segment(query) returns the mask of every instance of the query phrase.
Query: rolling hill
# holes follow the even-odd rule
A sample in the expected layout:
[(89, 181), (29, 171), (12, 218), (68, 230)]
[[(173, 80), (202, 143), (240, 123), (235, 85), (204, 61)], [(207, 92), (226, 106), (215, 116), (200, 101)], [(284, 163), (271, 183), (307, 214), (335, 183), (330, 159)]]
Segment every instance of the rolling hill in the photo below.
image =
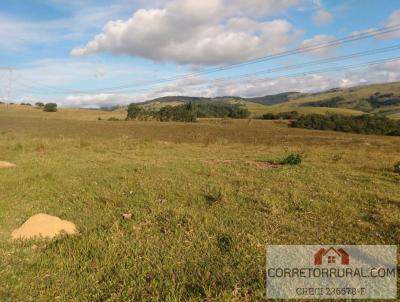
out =
[(299, 110), (297, 111), (316, 109), (336, 108), (356, 111), (365, 113), (380, 114), (393, 118), (399, 118), (400, 112), (400, 82), (395, 82), (393, 83), (361, 86), (345, 89), (332, 89), (328, 91), (314, 94), (304, 94), (301, 96), (283, 103), (272, 106), (268, 109), (276, 112), (288, 110)]
[(149, 108), (158, 109), (165, 106), (175, 106), (191, 102), (220, 102), (241, 104), (249, 110), (253, 117), (261, 115), (265, 113), (276, 113), (290, 111), (297, 111), (302, 114), (315, 113), (319, 113), (323, 114), (327, 112), (333, 113), (357, 115), (369, 113), (374, 114), (381, 114), (391, 118), (400, 118), (400, 82), (393, 82), (395, 83), (367, 85), (343, 89), (337, 88), (322, 92), (313, 93), (288, 92), (271, 95), (267, 95), (262, 97), (246, 98), (230, 96), (210, 98), (200, 97), (178, 96), (168, 96), (155, 99), (140, 103), (137, 105)]

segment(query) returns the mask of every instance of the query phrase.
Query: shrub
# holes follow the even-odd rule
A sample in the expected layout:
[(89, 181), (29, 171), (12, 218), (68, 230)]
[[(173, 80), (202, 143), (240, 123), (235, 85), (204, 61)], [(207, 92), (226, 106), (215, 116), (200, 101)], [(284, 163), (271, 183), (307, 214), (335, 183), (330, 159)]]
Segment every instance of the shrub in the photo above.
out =
[(398, 162), (394, 165), (394, 172), (400, 174), (400, 161)]
[(121, 121), (121, 120), (115, 117), (112, 117), (108, 118), (108, 121)]
[(400, 121), (393, 120), (385, 117), (373, 115), (350, 116), (337, 114), (329, 114), (325, 115), (317, 114), (302, 115), (295, 121), (291, 122), (290, 126), (296, 128), (300, 128), (324, 130), (329, 130), (345, 132), (350, 132), (364, 134), (375, 134), (396, 136), (400, 134)]
[(218, 236), (217, 241), (217, 245), (221, 252), (227, 253), (228, 252), (231, 250), (233, 241), (231, 236), (230, 236), (226, 234), (222, 234)]
[(291, 154), (281, 161), (281, 164), (288, 165), (297, 165), (301, 164), (302, 160), (302, 159), (300, 154)]
[(44, 103), (40, 102), (36, 102), (35, 105), (35, 106), (39, 108), (43, 108), (45, 106)]
[(55, 103), (48, 103), (44, 106), (43, 111), (48, 112), (56, 112), (58, 111), (57, 104)]
[(223, 202), (224, 201), (224, 197), (223, 193), (220, 189), (216, 188), (209, 188), (205, 195), (205, 198), (208, 205), (212, 205), (219, 202)]

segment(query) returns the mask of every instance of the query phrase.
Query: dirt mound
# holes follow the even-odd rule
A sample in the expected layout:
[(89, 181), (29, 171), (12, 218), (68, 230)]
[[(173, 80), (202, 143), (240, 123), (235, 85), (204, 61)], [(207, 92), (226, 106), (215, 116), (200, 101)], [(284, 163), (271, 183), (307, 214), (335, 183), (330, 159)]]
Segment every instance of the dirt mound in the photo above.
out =
[(49, 238), (53, 238), (61, 233), (65, 233), (71, 235), (77, 233), (77, 228), (72, 222), (68, 221), (62, 220), (58, 217), (40, 213), (29, 218), (21, 227), (14, 230), (11, 235), (12, 239), (31, 239), (37, 237)]
[(4, 161), (0, 161), (0, 169), (3, 168), (12, 168), (16, 166), (16, 165), (9, 162)]

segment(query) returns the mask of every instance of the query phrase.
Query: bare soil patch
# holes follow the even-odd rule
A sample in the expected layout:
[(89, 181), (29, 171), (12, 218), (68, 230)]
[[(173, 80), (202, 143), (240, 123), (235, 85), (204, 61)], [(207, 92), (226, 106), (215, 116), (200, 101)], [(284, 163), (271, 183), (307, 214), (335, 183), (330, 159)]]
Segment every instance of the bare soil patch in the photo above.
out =
[(0, 161), (0, 169), (3, 168), (11, 168), (16, 167), (16, 165), (12, 163), (5, 161)]
[(53, 238), (62, 233), (72, 235), (77, 233), (77, 229), (74, 223), (70, 222), (71, 221), (62, 220), (58, 217), (40, 213), (35, 215), (31, 217), (20, 227), (14, 230), (11, 235), (12, 239), (22, 239), (24, 240), (36, 238)]
[(259, 168), (268, 169), (275, 169), (280, 168), (284, 165), (283, 164), (270, 161), (247, 161), (248, 164), (253, 165)]
[[(280, 168), (284, 165), (283, 164), (270, 161), (261, 161), (249, 160), (244, 162), (246, 163), (246, 164), (254, 166), (258, 168), (265, 169), (273, 169)], [(214, 165), (221, 164), (230, 164), (241, 163), (241, 161), (237, 160), (205, 160), (207, 161), (202, 161), (206, 164)]]

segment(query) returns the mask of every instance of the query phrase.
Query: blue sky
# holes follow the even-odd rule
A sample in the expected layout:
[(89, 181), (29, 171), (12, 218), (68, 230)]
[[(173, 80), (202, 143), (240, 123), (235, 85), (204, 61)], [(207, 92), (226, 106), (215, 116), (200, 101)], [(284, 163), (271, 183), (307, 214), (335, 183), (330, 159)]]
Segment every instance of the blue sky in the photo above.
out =
[[(220, 96), (224, 95), (257, 96), (287, 91), (316, 91), (331, 88), (400, 80), (400, 61), (394, 60), (377, 65), (326, 73), (312, 72), (316, 70), (352, 64), (361, 64), (374, 60), (400, 57), (400, 50), (393, 51), (325, 64), (312, 65), (290, 70), (238, 78), (242, 74), (249, 74), (260, 71), (391, 46), (400, 44), (400, 30), (386, 35), (373, 35), (367, 39), (310, 52), (208, 74), (197, 74), (202, 70), (233, 64), (302, 47), (317, 45), (354, 34), (400, 24), (400, 2), (395, 0), (330, 0), (202, 0), (118, 0), (114, 1), (70, 0), (1, 0), (0, 5), (0, 67), (13, 67), (11, 100), (16, 102), (55, 101), (64, 107), (91, 107), (129, 103), (166, 95)], [(0, 70), (0, 100), (7, 97), (9, 76), (6, 70)], [(191, 76), (151, 86), (142, 83), (195, 73)], [(296, 73), (306, 73), (302, 76), (288, 78), (285, 76)], [(116, 89), (124, 85), (127, 89)]]

